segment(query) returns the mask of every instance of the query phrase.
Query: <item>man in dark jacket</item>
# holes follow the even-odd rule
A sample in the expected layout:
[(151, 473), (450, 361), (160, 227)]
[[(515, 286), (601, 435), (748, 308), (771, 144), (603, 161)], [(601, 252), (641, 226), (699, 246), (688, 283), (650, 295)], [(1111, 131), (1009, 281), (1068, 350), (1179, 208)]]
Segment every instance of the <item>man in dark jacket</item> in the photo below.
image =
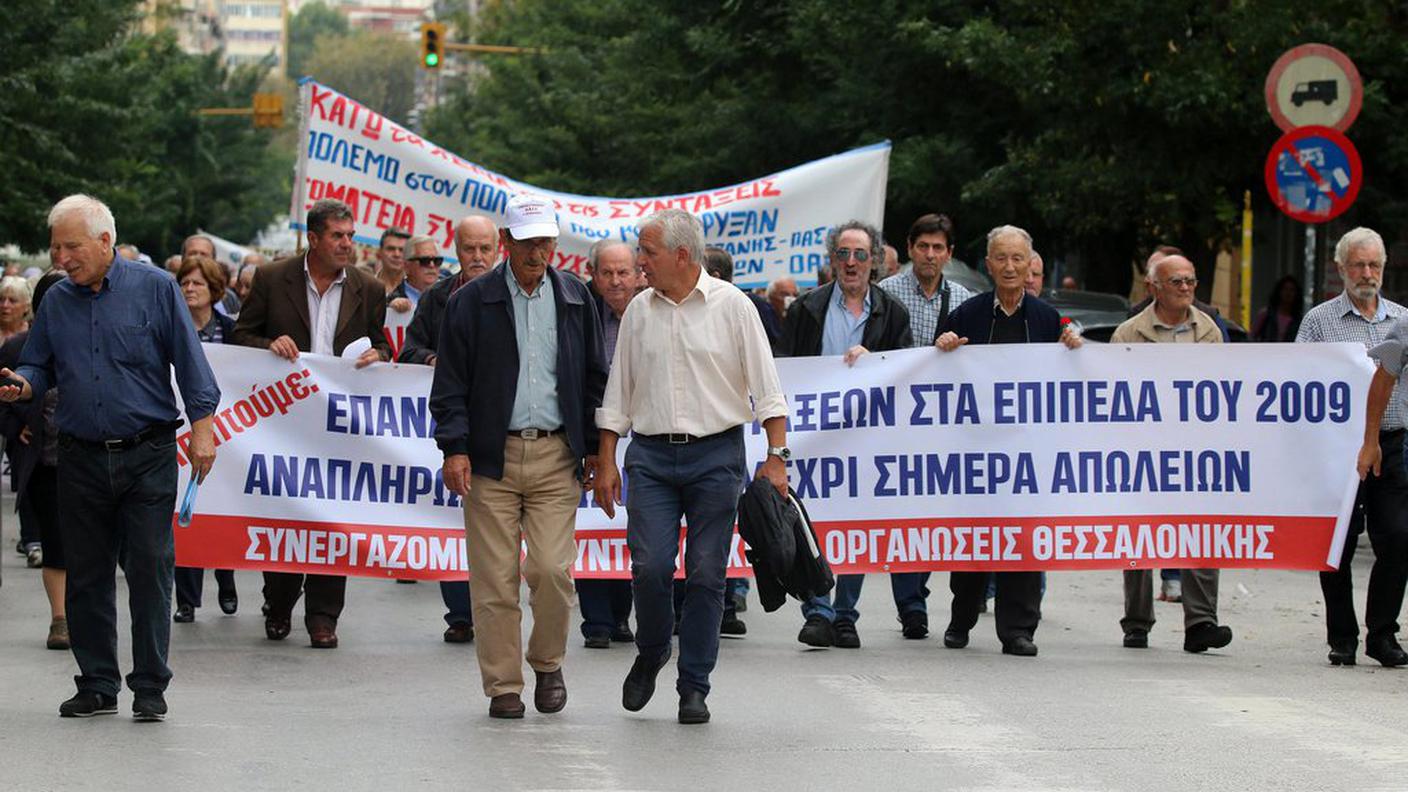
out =
[[(866, 352), (902, 349), (913, 345), (909, 313), (902, 304), (869, 280), (872, 267), (883, 262), (883, 242), (878, 230), (857, 220), (835, 226), (826, 240), (833, 281), (800, 297), (787, 313), (780, 345), (782, 356), (841, 355), (848, 366)], [(860, 641), (855, 624), (859, 615), (856, 607), (865, 575), (842, 575), (837, 578), (834, 603), (830, 595), (818, 596), (802, 605), (806, 621), (797, 639), (806, 645), (821, 647), (859, 648)]]
[[(552, 201), (522, 193), (509, 200), (501, 239), (510, 261), (468, 284), (450, 298), (440, 336), (429, 408), (437, 424), (435, 438), (444, 455), (443, 475), (446, 486), (465, 499), (465, 522), (479, 666), (491, 718), (522, 718), (524, 678), (519, 594), (521, 574), (530, 587), (533, 624), (526, 659), (536, 673), (535, 706), (541, 713), (559, 712), (568, 698), (561, 670), (574, 601), (571, 571), (575, 562), (575, 519), (582, 488), (595, 474), (598, 436), (594, 417), (608, 379), (598, 315), (587, 286), (551, 267), (559, 229)], [(527, 564), (520, 564), (520, 547), (527, 542)]]
[[(997, 288), (967, 300), (942, 323), (935, 346), (949, 353), (965, 344), (1016, 343), (1049, 343), (1059, 341), (1073, 349), (1081, 346), (1081, 338), (1068, 327), (1063, 328), (1059, 312), (1039, 299), (1026, 294), (1024, 284), (1029, 272), (1032, 249), (1031, 235), (1018, 227), (1004, 225), (993, 229), (987, 236), (987, 266)], [(1038, 650), (1032, 639), (1040, 619), (1042, 580), (1040, 571), (996, 572), (996, 630), (1005, 654), (1035, 656)], [(953, 596), (951, 622), (943, 637), (946, 648), (964, 648), (984, 603), (989, 572), (951, 572), (950, 585)]]
[[(498, 230), (490, 218), (479, 215), (467, 215), (456, 224), (455, 246), (460, 268), (458, 275), (438, 281), (421, 295), (406, 333), (404, 345), (397, 358), (398, 362), (435, 366), (439, 335), (447, 303), (452, 295), (466, 284), (488, 271), (498, 257)], [(475, 637), (468, 580), (441, 581), (440, 589), (446, 609), (444, 641), (451, 643), (468, 643)]]

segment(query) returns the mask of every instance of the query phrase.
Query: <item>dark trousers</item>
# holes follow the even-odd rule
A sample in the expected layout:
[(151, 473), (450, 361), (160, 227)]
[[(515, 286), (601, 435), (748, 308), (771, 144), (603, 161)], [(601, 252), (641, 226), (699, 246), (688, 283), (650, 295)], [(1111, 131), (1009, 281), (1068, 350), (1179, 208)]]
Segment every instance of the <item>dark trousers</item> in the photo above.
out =
[(292, 612), (301, 595), (306, 595), (305, 606), (305, 625), (311, 627), (316, 619), (330, 619), (335, 626), (344, 606), (347, 579), (343, 576), (274, 572), (264, 572), (263, 594), (269, 606), (269, 618), (291, 619)]
[(636, 644), (642, 657), (661, 658), (669, 651), (674, 624), (673, 579), (679, 547), (681, 515), (686, 521), (685, 592), (679, 624), (678, 692), (692, 689), (709, 693), (709, 677), (717, 661), (724, 602), (726, 570), (738, 500), (745, 478), (745, 457), (742, 430), (735, 430), (708, 440), (679, 445), (637, 437), (626, 450), (625, 471), (630, 484), (627, 496), (627, 540), (631, 556), (637, 627)]
[[(1004, 645), (1017, 637), (1033, 638), (1039, 622), (1042, 593), (1042, 573), (1037, 571), (1025, 572), (999, 572), (992, 575), (996, 582), (995, 615), (997, 636)], [(953, 595), (950, 628), (966, 632), (975, 626), (985, 599), (985, 591), (989, 575), (987, 572), (952, 572), (950, 576), (950, 588)]]
[(43, 568), (64, 569), (66, 564), (60, 524), (57, 467), (39, 463), (34, 469), (19, 502), (26, 506), (38, 523), (43, 554)]
[(81, 673), (75, 679), (78, 689), (116, 695), (121, 685), (117, 652), (116, 588), (115, 574), (120, 554), (125, 572), (131, 616), (133, 670), (125, 680), (131, 690), (165, 690), (171, 677), (168, 658), (174, 563), (173, 514), (175, 509), (177, 470), (174, 431), (118, 452), (63, 436), (59, 444), (59, 509), (67, 569), (65, 600), (71, 647)]
[(629, 619), (633, 604), (631, 580), (595, 579), (580, 579), (575, 582), (582, 619), (581, 631), (584, 637), (605, 637), (614, 632), (616, 625)]
[(1408, 577), (1408, 477), (1404, 465), (1404, 430), (1380, 433), (1380, 443), (1383, 456), (1380, 476), (1371, 475), (1359, 486), (1338, 570), (1319, 574), (1326, 607), (1327, 640), (1331, 646), (1358, 642), (1360, 628), (1353, 603), (1352, 564), (1360, 533), (1367, 530), (1375, 556), (1368, 585), (1365, 619), (1369, 641), (1396, 635), (1399, 629), (1397, 619), (1402, 606)]
[[(201, 608), (203, 591), (204, 569), (192, 567), (176, 567), (175, 574), (176, 601), (178, 605), (187, 605), (193, 608)], [(233, 570), (219, 569), (214, 572), (219, 591), (222, 596), (227, 592), (235, 594), (235, 580)]]
[(442, 598), (446, 611), (444, 618), (448, 625), (466, 624), (472, 626), (473, 622), (469, 584), (467, 580), (458, 580), (454, 581), (441, 581), (439, 585)]

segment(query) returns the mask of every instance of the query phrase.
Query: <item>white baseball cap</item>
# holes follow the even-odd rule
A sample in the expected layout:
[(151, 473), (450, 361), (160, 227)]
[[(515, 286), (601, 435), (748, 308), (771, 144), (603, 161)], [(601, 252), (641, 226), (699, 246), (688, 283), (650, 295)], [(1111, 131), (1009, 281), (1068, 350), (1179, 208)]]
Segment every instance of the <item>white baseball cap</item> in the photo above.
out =
[(513, 196), (508, 202), (506, 209), (506, 224), (514, 240), (549, 237), (556, 238), (559, 234), (558, 220), (552, 201), (535, 195), (521, 193)]

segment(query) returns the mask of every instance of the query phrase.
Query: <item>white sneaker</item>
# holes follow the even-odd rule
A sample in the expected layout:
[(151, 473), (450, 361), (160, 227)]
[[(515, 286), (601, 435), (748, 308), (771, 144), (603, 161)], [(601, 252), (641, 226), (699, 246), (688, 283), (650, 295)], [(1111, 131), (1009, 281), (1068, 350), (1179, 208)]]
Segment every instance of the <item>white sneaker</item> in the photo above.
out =
[(1175, 603), (1181, 602), (1181, 581), (1176, 579), (1171, 580), (1163, 580), (1159, 600)]

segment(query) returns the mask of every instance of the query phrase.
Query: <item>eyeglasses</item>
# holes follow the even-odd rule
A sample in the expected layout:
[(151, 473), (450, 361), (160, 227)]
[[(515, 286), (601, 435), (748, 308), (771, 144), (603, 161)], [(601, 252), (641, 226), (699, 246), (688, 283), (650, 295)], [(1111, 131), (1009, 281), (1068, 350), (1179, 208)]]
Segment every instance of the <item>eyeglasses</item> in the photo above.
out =
[(442, 265), (444, 261), (444, 256), (420, 256), (406, 259), (407, 261), (416, 263), (421, 265), (438, 267)]
[(835, 251), (834, 256), (840, 261), (847, 261), (854, 257), (857, 262), (864, 263), (870, 259), (870, 255), (869, 251), (862, 249), (853, 249), (840, 248)]
[(1196, 288), (1198, 281), (1196, 277), (1176, 277), (1163, 280), (1162, 283), (1175, 288), (1184, 288), (1182, 287)]
[(1384, 268), (1385, 261), (1351, 261), (1344, 265), (1346, 270), (1355, 271), (1367, 270), (1373, 272), (1381, 272)]

